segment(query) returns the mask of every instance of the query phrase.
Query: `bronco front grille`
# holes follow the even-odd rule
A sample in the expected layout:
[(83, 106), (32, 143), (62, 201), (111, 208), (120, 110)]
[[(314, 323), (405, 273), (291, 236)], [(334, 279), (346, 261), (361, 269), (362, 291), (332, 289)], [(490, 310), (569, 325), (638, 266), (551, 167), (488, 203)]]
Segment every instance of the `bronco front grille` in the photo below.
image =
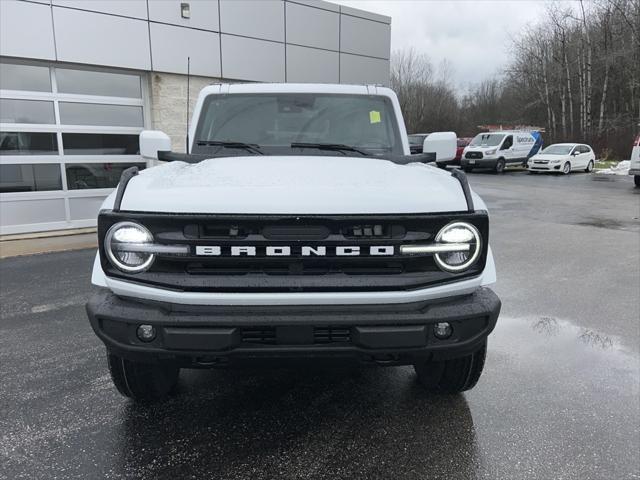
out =
[[(102, 266), (107, 275), (154, 286), (184, 291), (251, 292), (268, 292), (402, 290), (437, 284), (479, 274), (484, 267), (489, 222), (485, 211), (423, 215), (289, 216), (225, 215), (182, 215), (102, 212), (99, 217), (100, 250)], [(103, 247), (104, 235), (111, 225), (124, 220), (138, 222), (150, 230), (156, 243), (189, 246), (189, 253), (181, 256), (159, 256), (147, 271), (135, 274), (127, 274), (115, 269), (107, 259)], [(400, 255), (400, 245), (432, 243), (438, 231), (451, 221), (466, 221), (475, 224), (485, 240), (481, 257), (477, 264), (466, 272), (455, 274), (440, 270), (431, 255)], [(266, 256), (266, 247), (287, 248), (291, 251), (284, 256)], [(256, 249), (253, 255), (230, 256), (231, 247)], [(205, 255), (196, 253), (199, 246), (219, 247), (221, 254)], [(394, 247), (393, 255), (383, 256), (369, 254), (374, 248)], [(314, 250), (324, 248), (323, 255), (302, 256), (301, 245)], [(358, 248), (362, 254), (339, 256), (337, 248)]]

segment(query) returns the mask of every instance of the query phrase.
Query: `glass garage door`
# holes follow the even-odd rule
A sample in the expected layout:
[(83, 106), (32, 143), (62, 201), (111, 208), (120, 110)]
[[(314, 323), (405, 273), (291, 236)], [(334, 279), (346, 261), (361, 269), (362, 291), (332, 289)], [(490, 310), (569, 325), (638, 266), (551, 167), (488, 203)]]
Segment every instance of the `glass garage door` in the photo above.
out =
[(0, 62), (0, 235), (95, 226), (95, 217), (101, 202), (115, 187), (123, 170), (133, 165), (144, 166), (139, 155), (138, 135), (148, 122), (146, 82), (143, 73), (82, 68), (57, 64), (25, 63), (3, 58)]

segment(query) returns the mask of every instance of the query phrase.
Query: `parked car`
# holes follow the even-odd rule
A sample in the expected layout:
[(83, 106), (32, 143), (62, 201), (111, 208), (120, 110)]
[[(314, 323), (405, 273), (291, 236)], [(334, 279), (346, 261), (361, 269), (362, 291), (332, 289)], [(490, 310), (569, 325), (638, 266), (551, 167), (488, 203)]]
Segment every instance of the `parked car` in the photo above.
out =
[(411, 154), (418, 154), (422, 153), (423, 149), (423, 143), (425, 139), (429, 136), (429, 133), (421, 133), (415, 134), (408, 135), (409, 145)]
[(630, 162), (630, 167), (629, 174), (634, 176), (634, 182), (637, 187), (640, 187), (640, 135), (639, 133), (634, 142)]
[(448, 160), (444, 159), (444, 157), (437, 159), (436, 163), (439, 168), (445, 169), (449, 166), (460, 166), (460, 161), (462, 157), (464, 149), (471, 141), (473, 137), (468, 137), (464, 138), (456, 138), (456, 146), (455, 157)]
[(460, 165), (460, 163), (465, 147), (466, 147), (470, 144), (473, 139), (472, 137), (465, 137), (461, 138), (457, 138), (457, 144), (456, 157), (454, 160), (455, 164)]
[(529, 131), (498, 131), (478, 134), (463, 151), (463, 155), (461, 159), (461, 166), (467, 173), (476, 168), (492, 169), (501, 174), (507, 166), (518, 165), (525, 165), (536, 142), (536, 138)]
[(567, 174), (573, 171), (580, 170), (587, 172), (591, 172), (595, 164), (595, 155), (591, 147), (585, 144), (567, 143), (560, 143), (550, 145), (537, 154), (531, 157), (527, 164), (528, 171), (532, 173), (541, 172), (553, 172)]
[(482, 373), (490, 333), (495, 327), (501, 305), (498, 296), (487, 287), (497, 279), (489, 238), (489, 218), (486, 204), (470, 187), (465, 175), (457, 169), (450, 174), (423, 163), (441, 151), (455, 156), (455, 133), (434, 131), (423, 143), (427, 154), (411, 155), (397, 95), (388, 88), (345, 85), (259, 84), (209, 85), (202, 90), (193, 113), (187, 154), (171, 152), (171, 139), (161, 131), (143, 131), (139, 138), (143, 159), (168, 162), (139, 172), (134, 166), (124, 172), (117, 189), (104, 202), (98, 216), (99, 249), (94, 261), (92, 281), (98, 288), (86, 307), (92, 328), (106, 346), (110, 376), (120, 393), (139, 401), (160, 398), (174, 389), (181, 368), (210, 368), (248, 361), (263, 363), (273, 360), (295, 363), (297, 359), (356, 360), (381, 366), (414, 365), (419, 383), (430, 392), (457, 393), (473, 388)]

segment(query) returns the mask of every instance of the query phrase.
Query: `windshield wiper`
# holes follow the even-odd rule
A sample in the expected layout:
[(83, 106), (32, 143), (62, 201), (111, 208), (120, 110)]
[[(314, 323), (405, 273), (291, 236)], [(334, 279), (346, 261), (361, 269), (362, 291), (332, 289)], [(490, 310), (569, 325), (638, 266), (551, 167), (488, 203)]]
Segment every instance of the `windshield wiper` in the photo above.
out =
[(265, 155), (260, 149), (259, 145), (233, 141), (212, 141), (208, 140), (206, 141), (202, 140), (197, 142), (197, 146), (218, 146), (226, 148), (244, 149), (244, 150), (260, 155)]
[(322, 150), (337, 151), (346, 151), (355, 152), (360, 154), (364, 156), (371, 156), (370, 153), (352, 146), (341, 144), (317, 143), (291, 143), (290, 146), (292, 148), (310, 148)]

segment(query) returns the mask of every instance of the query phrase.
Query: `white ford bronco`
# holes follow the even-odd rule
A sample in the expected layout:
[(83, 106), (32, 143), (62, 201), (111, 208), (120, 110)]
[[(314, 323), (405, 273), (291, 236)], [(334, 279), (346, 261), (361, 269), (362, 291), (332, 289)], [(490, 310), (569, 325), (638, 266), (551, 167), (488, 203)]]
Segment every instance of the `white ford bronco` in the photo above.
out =
[(123, 395), (138, 400), (155, 400), (169, 393), (176, 385), (180, 369), (232, 366), (245, 361), (286, 363), (306, 359), (346, 362), (353, 360), (374, 365), (414, 365), (418, 380), (428, 391), (456, 393), (472, 388), (482, 374), (488, 337), (499, 316), (500, 300), (488, 287), (497, 278), (490, 246), (487, 208), (459, 170), (448, 172), (426, 164), (437, 159), (426, 138), (422, 154), (411, 156), (406, 131), (396, 94), (390, 89), (375, 86), (292, 84), (224, 84), (205, 87), (198, 97), (187, 142), (187, 153), (171, 153), (171, 140), (163, 132), (149, 131), (140, 134), (140, 151), (150, 165), (166, 162), (138, 172), (135, 166), (124, 172), (116, 191), (105, 200), (98, 217), (99, 250), (93, 266), (92, 283), (100, 288), (86, 305), (91, 326), (107, 348), (108, 365), (115, 386)]

